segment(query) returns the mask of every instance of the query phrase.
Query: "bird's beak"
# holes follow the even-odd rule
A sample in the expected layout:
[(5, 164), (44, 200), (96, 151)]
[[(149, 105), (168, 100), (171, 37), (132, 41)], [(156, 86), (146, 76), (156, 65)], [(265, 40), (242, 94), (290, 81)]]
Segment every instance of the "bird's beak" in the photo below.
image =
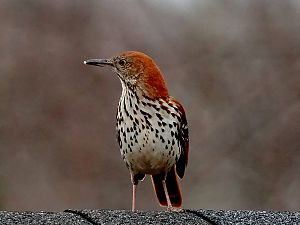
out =
[(84, 63), (84, 64), (89, 65), (99, 66), (102, 67), (107, 65), (112, 66), (113, 66), (113, 64), (111, 60), (109, 59), (87, 59), (89, 60), (85, 60)]

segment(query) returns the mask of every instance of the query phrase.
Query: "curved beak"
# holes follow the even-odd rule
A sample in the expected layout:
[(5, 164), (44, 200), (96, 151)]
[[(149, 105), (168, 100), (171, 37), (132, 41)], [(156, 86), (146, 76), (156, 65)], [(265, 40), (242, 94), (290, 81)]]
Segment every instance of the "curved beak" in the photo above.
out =
[(113, 66), (113, 64), (111, 60), (109, 59), (87, 59), (89, 60), (85, 60), (84, 63), (84, 64), (89, 65), (99, 66), (102, 67), (106, 65)]

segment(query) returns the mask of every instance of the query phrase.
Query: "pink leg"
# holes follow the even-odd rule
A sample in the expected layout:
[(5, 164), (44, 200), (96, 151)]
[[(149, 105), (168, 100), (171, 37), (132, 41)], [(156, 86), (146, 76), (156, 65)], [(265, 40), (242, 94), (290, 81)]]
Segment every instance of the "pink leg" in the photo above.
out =
[(167, 210), (172, 210), (172, 206), (169, 196), (165, 180), (162, 181), (162, 182), (164, 190), (165, 195), (166, 197), (167, 203), (168, 207), (167, 205)]
[(133, 213), (136, 209), (136, 195), (137, 185), (135, 184), (133, 184), (132, 197), (132, 211)]

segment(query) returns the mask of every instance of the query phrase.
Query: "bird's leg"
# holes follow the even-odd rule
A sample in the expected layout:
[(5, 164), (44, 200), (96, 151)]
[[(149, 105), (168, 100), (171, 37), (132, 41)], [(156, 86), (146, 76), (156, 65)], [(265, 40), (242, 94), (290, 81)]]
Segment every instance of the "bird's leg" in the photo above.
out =
[(132, 212), (136, 211), (136, 193), (137, 189), (138, 179), (134, 179), (136, 178), (132, 175), (131, 174), (132, 188)]
[(132, 211), (133, 213), (136, 209), (136, 196), (137, 184), (133, 184), (132, 187), (133, 185), (132, 196)]
[(164, 180), (162, 180), (163, 187), (167, 202), (167, 210), (170, 211), (172, 210), (172, 206), (168, 192), (166, 184), (166, 181)]

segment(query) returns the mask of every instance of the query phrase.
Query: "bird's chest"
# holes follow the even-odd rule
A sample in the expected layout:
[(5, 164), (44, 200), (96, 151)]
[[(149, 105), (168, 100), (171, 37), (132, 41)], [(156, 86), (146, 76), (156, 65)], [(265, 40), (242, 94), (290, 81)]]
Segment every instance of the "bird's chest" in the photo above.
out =
[(176, 140), (177, 132), (177, 126), (178, 122), (176, 118), (161, 109), (159, 102), (142, 101), (132, 98), (125, 97), (121, 98), (118, 109), (117, 118), (117, 137), (120, 148), (121, 154), (129, 169), (135, 172), (150, 174), (160, 173), (162, 169), (168, 170), (171, 166), (175, 164), (179, 157), (180, 150), (178, 141)]

